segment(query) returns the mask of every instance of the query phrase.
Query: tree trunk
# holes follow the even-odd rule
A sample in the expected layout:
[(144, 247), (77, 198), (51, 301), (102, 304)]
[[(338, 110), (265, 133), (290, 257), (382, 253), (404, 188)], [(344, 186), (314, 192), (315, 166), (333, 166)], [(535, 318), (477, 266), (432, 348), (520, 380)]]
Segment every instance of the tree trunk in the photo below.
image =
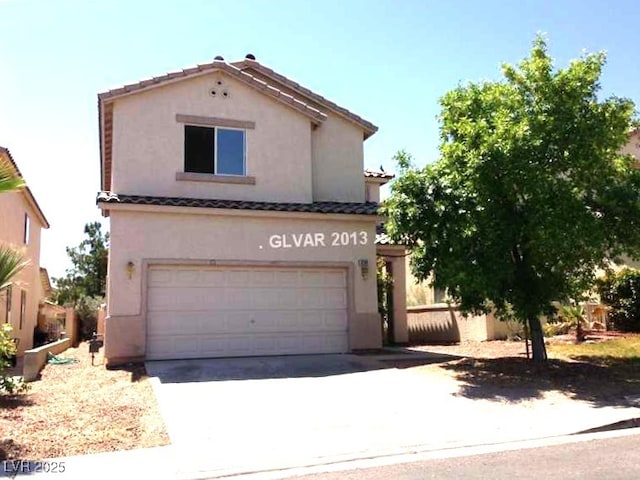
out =
[(540, 321), (537, 316), (531, 316), (528, 321), (531, 337), (532, 355), (534, 363), (544, 363), (547, 359), (546, 347), (544, 342), (544, 338)]

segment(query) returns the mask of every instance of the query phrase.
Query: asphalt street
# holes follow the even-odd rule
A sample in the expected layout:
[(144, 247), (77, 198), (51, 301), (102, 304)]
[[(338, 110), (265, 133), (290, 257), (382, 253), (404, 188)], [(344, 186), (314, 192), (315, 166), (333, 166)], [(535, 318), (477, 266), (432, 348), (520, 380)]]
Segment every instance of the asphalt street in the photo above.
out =
[(509, 451), (459, 457), (420, 461), (368, 468), (361, 468), (350, 470), (293, 477), (288, 478), (299, 480), (420, 480), (428, 479), (461, 480), (523, 480), (527, 479), (564, 480), (635, 480), (640, 478), (640, 434), (628, 436)]

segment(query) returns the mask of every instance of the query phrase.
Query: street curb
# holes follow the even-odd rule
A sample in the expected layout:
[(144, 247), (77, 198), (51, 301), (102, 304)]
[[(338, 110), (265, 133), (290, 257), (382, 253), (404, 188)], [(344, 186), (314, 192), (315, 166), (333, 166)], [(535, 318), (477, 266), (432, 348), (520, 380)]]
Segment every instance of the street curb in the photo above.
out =
[(193, 480), (215, 479), (226, 480), (276, 480), (299, 476), (340, 471), (384, 466), (428, 460), (442, 459), (481, 455), (500, 452), (535, 448), (629, 436), (640, 435), (640, 428), (629, 428), (629, 429), (592, 433), (580, 433), (504, 442), (470, 445), (454, 444), (444, 447), (437, 447), (424, 445), (407, 448), (402, 452), (388, 452), (346, 459), (342, 458), (325, 459), (321, 462), (304, 466), (269, 470), (261, 470), (230, 473), (199, 472), (191, 476), (179, 475), (179, 478)]

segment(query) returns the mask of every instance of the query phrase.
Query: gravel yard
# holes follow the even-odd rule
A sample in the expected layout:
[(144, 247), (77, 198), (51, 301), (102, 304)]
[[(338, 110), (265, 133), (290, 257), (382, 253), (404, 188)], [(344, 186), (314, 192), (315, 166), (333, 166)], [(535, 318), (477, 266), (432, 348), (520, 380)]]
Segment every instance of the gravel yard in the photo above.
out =
[(62, 365), (47, 365), (42, 372), (40, 380), (32, 383), (29, 393), (14, 396), (0, 395), (0, 458), (37, 460), (47, 458), (167, 445), (169, 441), (154, 395), (143, 365), (131, 365), (124, 369), (108, 370), (102, 365), (102, 354), (96, 355), (96, 366), (92, 366), (87, 344), (82, 344), (77, 348), (69, 349), (59, 356), (79, 359), (77, 363)]

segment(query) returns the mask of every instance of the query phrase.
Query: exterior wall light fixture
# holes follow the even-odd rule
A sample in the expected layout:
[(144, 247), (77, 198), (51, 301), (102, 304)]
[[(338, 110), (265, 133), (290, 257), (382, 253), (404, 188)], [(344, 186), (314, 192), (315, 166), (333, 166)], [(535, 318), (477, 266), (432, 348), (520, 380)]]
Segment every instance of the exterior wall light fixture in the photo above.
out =
[(133, 262), (131, 261), (129, 261), (126, 266), (126, 271), (128, 275), (129, 279), (131, 279), (135, 269), (135, 266)]
[(368, 278), (369, 274), (369, 263), (368, 259), (358, 259), (358, 264), (362, 278), (365, 280)]

